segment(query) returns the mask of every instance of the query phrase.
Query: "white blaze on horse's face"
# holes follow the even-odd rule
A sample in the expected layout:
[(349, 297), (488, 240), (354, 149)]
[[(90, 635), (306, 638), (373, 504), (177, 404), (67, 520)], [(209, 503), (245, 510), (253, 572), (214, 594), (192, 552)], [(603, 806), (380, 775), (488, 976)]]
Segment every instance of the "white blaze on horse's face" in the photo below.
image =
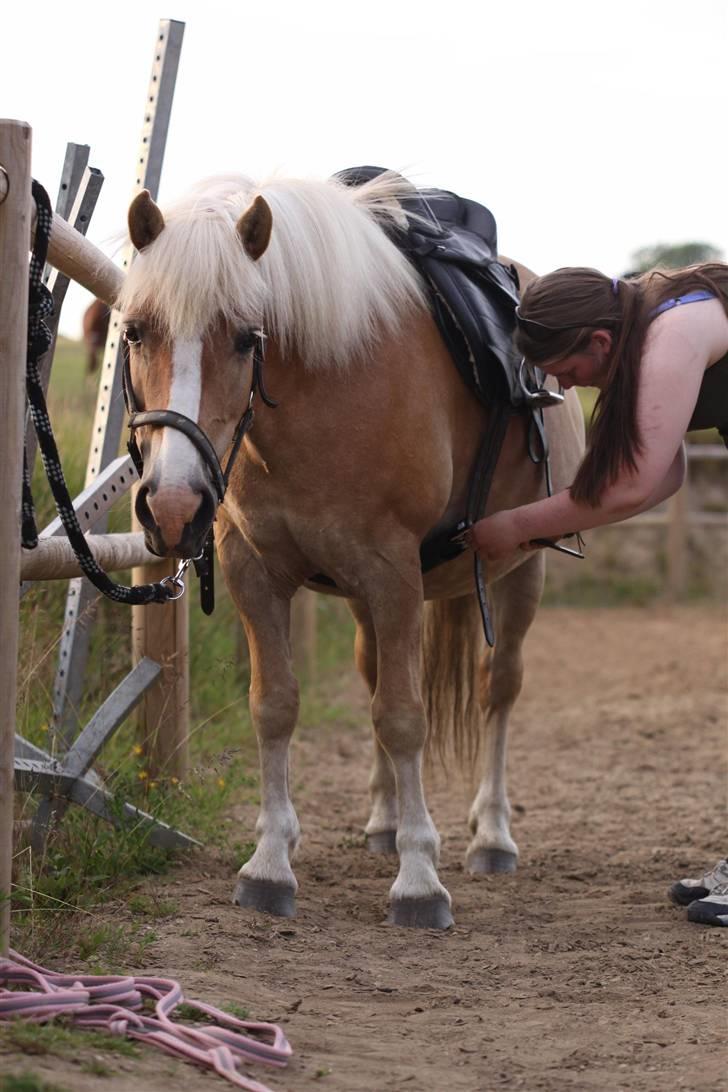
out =
[[(176, 427), (160, 425), (142, 426), (139, 436), (142, 446), (144, 470), (135, 506), (138, 518), (146, 530), (148, 547), (161, 555), (186, 557), (198, 554), (215, 512), (217, 497), (209, 472), (198, 449), (189, 437)], [(174, 411), (204, 429), (203, 412), (203, 355), (205, 346), (201, 337), (165, 341), (153, 332), (152, 324), (139, 322), (133, 325), (137, 341), (132, 343), (132, 379), (135, 401), (144, 409)]]
[[(199, 424), (202, 384), (202, 338), (188, 340), (176, 340), (172, 347), (172, 370), (168, 408), (192, 420), (195, 424)], [(159, 487), (174, 488), (186, 487), (201, 471), (204, 475), (200, 454), (189, 438), (177, 430), (166, 428), (162, 430), (162, 440), (156, 461), (156, 471)]]

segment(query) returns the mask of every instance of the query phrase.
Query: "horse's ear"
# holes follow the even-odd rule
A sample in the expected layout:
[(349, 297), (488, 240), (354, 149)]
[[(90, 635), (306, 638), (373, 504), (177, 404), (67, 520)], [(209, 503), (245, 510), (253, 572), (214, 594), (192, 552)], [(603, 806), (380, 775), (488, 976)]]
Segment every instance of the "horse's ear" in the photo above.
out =
[(257, 261), (265, 251), (269, 243), (272, 226), (272, 213), (270, 207), (263, 197), (258, 195), (248, 209), (241, 216), (237, 223), (237, 230), (246, 252), (253, 261)]
[(130, 238), (136, 249), (140, 251), (152, 243), (162, 231), (165, 225), (162, 213), (151, 197), (148, 189), (143, 189), (134, 199), (130, 206), (128, 214), (128, 222)]

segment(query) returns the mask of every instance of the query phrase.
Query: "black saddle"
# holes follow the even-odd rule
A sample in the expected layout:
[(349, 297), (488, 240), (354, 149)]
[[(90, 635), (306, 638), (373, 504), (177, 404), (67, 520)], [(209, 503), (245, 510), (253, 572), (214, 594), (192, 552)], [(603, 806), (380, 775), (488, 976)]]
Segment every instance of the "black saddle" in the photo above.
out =
[[(418, 269), (430, 290), (433, 314), (444, 341), (464, 381), (483, 403), (502, 402), (518, 410), (523, 407), (524, 393), (518, 379), (519, 358), (514, 348), (515, 310), (519, 300), (519, 285), (516, 270), (497, 261), (497, 233), (495, 218), (484, 206), (446, 190), (419, 191), (413, 186), (410, 194), (399, 201), (408, 217), (407, 228), (387, 226), (388, 234)], [(382, 167), (364, 166), (343, 170), (335, 176), (348, 185), (360, 185), (385, 173)]]
[[(465, 548), (460, 534), (483, 516), (497, 461), (511, 416), (516, 413), (528, 416), (527, 449), (532, 461), (545, 464), (547, 487), (551, 494), (547, 441), (543, 427), (542, 408), (548, 395), (542, 388), (543, 376), (536, 368), (522, 383), (519, 358), (514, 347), (515, 311), (520, 298), (517, 271), (498, 262), (496, 221), (487, 208), (444, 189), (420, 191), (413, 187), (400, 201), (408, 222), (403, 228), (388, 221), (383, 228), (417, 268), (429, 289), (433, 315), (454, 363), (467, 386), (489, 410), (489, 421), (472, 469), (466, 511), (454, 527), (430, 533), (419, 548), (423, 573), (460, 555)], [(474, 554), (474, 576), (486, 639), (492, 647), (494, 639), (481, 558)], [(364, 166), (340, 171), (335, 177), (349, 185), (360, 185), (385, 173), (383, 168)], [(319, 573), (311, 578), (314, 582), (333, 584), (329, 577)]]

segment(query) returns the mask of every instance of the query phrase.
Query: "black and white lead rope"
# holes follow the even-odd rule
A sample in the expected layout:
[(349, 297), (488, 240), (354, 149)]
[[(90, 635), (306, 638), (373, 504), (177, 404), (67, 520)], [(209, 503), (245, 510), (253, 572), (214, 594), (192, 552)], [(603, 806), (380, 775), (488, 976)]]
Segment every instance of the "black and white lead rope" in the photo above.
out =
[[(53, 310), (51, 293), (42, 282), (42, 274), (47, 255), (53, 217), (50, 201), (46, 191), (33, 179), (32, 193), (37, 209), (37, 222), (34, 245), (31, 253), (26, 382), (26, 392), (32, 421), (36, 431), (43, 464), (60, 519), (83, 573), (100, 592), (114, 601), (131, 605), (141, 605), (153, 602), (163, 603), (180, 597), (184, 590), (182, 577), (191, 560), (183, 561), (175, 574), (157, 583), (129, 587), (113, 582), (95, 560), (78, 521), (66, 483), (52, 430), (38, 368), (38, 361), (51, 345), (51, 335), (44, 320)], [(24, 548), (32, 549), (39, 545), (30, 480), (30, 469), (24, 452), (22, 518), (21, 541)]]

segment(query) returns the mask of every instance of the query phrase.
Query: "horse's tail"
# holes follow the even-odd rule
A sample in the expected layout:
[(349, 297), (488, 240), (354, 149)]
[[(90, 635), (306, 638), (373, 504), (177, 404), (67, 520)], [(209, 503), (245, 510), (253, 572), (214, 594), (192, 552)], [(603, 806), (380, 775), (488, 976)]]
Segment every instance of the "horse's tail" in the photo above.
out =
[(452, 753), (461, 765), (471, 765), (475, 760), (482, 737), (483, 712), (487, 705), (488, 654), (484, 652), (484, 640), (477, 598), (471, 594), (463, 597), (428, 601), (425, 605), (423, 633), (423, 690), (428, 722), (427, 754), (443, 761)]

